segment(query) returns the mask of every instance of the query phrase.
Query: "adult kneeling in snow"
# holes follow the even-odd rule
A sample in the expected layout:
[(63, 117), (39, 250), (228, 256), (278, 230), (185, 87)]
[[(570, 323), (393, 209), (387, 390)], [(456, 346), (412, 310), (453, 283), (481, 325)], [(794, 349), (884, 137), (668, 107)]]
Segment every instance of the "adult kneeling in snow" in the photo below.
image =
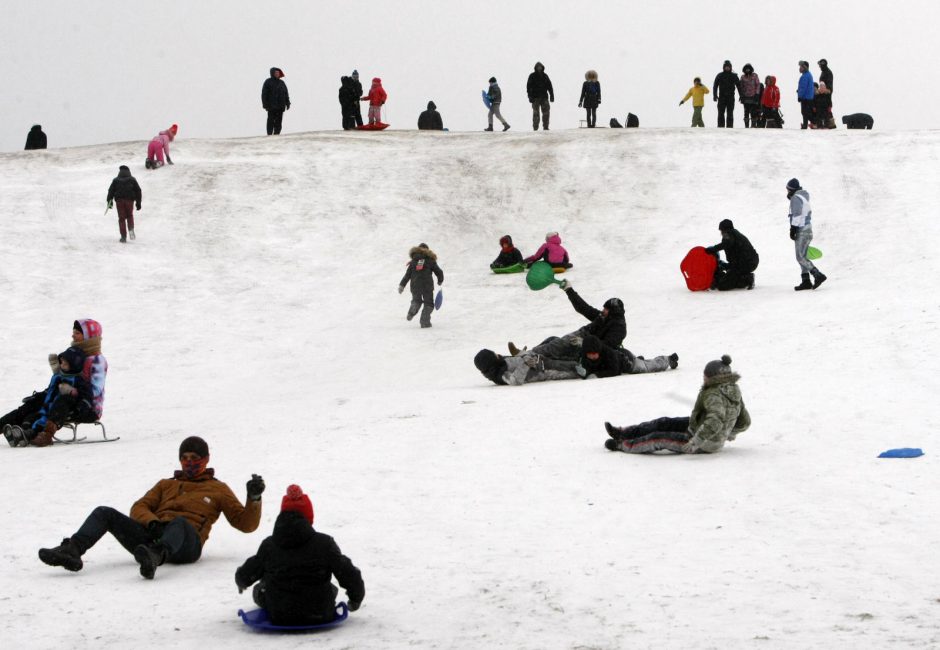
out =
[(704, 380), (690, 417), (664, 417), (628, 427), (617, 427), (604, 423), (610, 439), (605, 442), (606, 448), (612, 451), (623, 451), (629, 453), (650, 453), (663, 450), (679, 453), (714, 453), (720, 451), (727, 441), (733, 441), (738, 433), (745, 431), (750, 425), (750, 418), (737, 383), (740, 376), (730, 370), (731, 358), (725, 354), (720, 360), (709, 361), (704, 370)]

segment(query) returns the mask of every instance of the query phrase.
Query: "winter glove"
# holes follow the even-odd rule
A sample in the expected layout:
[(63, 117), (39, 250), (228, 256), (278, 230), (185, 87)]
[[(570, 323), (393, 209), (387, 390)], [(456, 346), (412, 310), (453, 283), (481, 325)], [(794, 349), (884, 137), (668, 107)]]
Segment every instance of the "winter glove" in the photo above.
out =
[(574, 367), (576, 373), (582, 378), (586, 378), (587, 374), (587, 373), (586, 369), (581, 365), (579, 364)]
[(790, 231), (789, 235), (791, 240), (795, 240), (799, 231), (799, 228), (795, 226), (790, 226)]
[(566, 279), (564, 279), (558, 285), (560, 289), (566, 291), (573, 288), (570, 282)]
[(64, 382), (59, 384), (58, 389), (61, 395), (66, 396), (70, 396), (77, 392), (70, 384)]
[(147, 530), (149, 535), (153, 541), (157, 541), (161, 539), (167, 524), (158, 520), (153, 520), (147, 526)]
[(714, 255), (716, 252), (715, 248), (714, 246), (710, 246), (705, 249), (707, 253)]
[(136, 205), (136, 208), (139, 212), (142, 208), (141, 204), (139, 201)]
[(579, 102), (578, 107), (581, 108), (582, 108), (582, 102)]
[(235, 578), (235, 582), (238, 589), (240, 594), (251, 585), (250, 584), (246, 584), (242, 581), (241, 581), (238, 573), (236, 573)]
[(109, 210), (113, 208), (113, 199), (109, 199), (107, 203), (107, 210)]
[(286, 110), (290, 110), (290, 105), (289, 102), (286, 106)]
[(684, 103), (684, 101), (680, 101), (679, 104), (679, 106), (682, 106)]
[(361, 605), (361, 601), (357, 601), (349, 600), (348, 604), (347, 605), (348, 609), (353, 612), (357, 611), (360, 607)]
[(265, 484), (263, 479), (260, 475), (252, 474), (252, 478), (246, 484), (248, 500), (251, 501), (261, 501), (261, 496), (265, 489)]
[(59, 372), (59, 368), (58, 355), (55, 353), (49, 353), (48, 358), (48, 362), (52, 370), (53, 374), (57, 374)]
[(399, 285), (398, 289), (398, 293), (401, 294), (402, 294), (405, 288), (405, 286), (403, 285)]
[(167, 164), (172, 165), (174, 164), (171, 159), (168, 153), (166, 156), (166, 160)]
[(713, 101), (716, 102), (718, 101), (718, 98), (716, 94), (713, 98)]

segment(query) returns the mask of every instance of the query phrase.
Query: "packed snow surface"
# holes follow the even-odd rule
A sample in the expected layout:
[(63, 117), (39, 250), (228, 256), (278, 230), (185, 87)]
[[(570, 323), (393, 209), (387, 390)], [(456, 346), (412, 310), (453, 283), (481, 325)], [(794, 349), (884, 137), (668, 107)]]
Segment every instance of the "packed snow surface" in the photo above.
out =
[[(937, 467), (938, 321), (937, 272), (940, 132), (597, 130), (531, 134), (323, 133), (234, 140), (176, 140), (173, 167), (144, 171), (145, 141), (0, 155), (0, 280), (7, 314), (0, 338), (5, 365), (0, 381), (4, 413), (48, 381), (47, 353), (67, 348), (73, 319), (90, 316), (101, 321), (110, 369), (104, 419), (118, 443), (1, 450), (3, 551), (0, 635), (6, 648), (255, 647), (426, 648), (924, 648), (940, 645)], [(153, 582), (141, 579), (134, 561), (109, 535), (87, 553), (79, 574), (43, 565), (36, 549), (60, 543), (97, 504), (124, 510), (177, 466), (177, 444), (192, 433), (207, 438), (217, 475), (243, 497), (251, 472), (267, 479), (262, 525), (247, 536), (218, 521), (197, 565), (160, 567)], [(471, 363), (479, 348), (531, 345), (586, 324), (557, 288), (530, 292), (521, 275), (495, 276), (487, 268), (506, 232), (529, 255), (549, 230), (558, 230), (575, 266), (566, 276), (591, 305), (617, 295), (627, 303), (628, 348), (640, 355), (679, 353), (677, 372), (501, 388), (487, 382)], [(252, 602), (235, 588), (233, 573), (271, 531), (285, 487), (298, 482), (313, 498), (317, 529), (332, 535), (363, 572), (367, 599), (343, 626), (316, 637), (255, 637), (235, 616)], [(706, 361), (731, 354), (754, 425), (716, 456), (634, 456), (605, 450), (604, 420), (620, 424), (689, 413)], [(748, 236), (762, 257), (754, 291), (689, 293), (677, 268), (689, 247), (717, 243), (723, 217)], [(427, 331), (404, 319), (408, 298), (396, 292), (411, 245), (428, 242), (446, 273), (444, 304)], [(819, 291), (794, 293), (800, 275), (788, 236), (786, 182), (795, 175), (811, 193), (818, 265), (830, 278)], [(129, 163), (145, 193), (133, 243), (119, 245), (115, 212), (103, 213), (109, 180)], [(879, 451), (902, 446), (923, 447), (927, 455), (913, 460), (878, 460)]]

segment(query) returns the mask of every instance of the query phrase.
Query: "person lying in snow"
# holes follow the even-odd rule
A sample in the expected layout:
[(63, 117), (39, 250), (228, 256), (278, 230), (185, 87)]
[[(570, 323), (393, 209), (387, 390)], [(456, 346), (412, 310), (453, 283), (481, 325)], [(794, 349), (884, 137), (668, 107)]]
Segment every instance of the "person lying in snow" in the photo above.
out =
[(344, 555), (331, 537), (313, 529), (314, 511), (309, 498), (298, 485), (290, 485), (282, 500), (281, 511), (274, 525), (273, 534), (262, 542), (256, 554), (249, 558), (236, 570), (235, 581), (240, 593), (257, 582), (252, 595), (255, 603), (267, 611), (274, 625), (315, 625), (332, 621), (335, 615), (335, 599), (338, 591), (331, 581), (331, 576), (335, 576), (347, 594), (349, 611), (357, 611), (365, 595), (365, 589), (360, 570)]
[(490, 269), (497, 269), (510, 267), (523, 262), (523, 257), (521, 251), (514, 246), (511, 236), (507, 234), (501, 237), (499, 241), (501, 250), (498, 256), (490, 265)]
[(188, 564), (198, 561), (213, 525), (222, 513), (234, 528), (249, 534), (259, 526), (261, 514), (261, 496), (265, 488), (263, 479), (255, 474), (247, 483), (247, 496), (244, 506), (228, 486), (214, 477), (214, 469), (206, 467), (209, 461), (209, 445), (201, 438), (192, 435), (181, 442), (178, 455), (181, 469), (174, 472), (173, 478), (161, 479), (142, 497), (133, 504), (129, 517), (111, 507), (101, 506), (95, 508), (77, 531), (58, 546), (39, 549), (39, 560), (51, 566), (61, 566), (70, 571), (80, 571), (83, 567), (82, 555), (97, 543), (108, 531), (138, 561), (141, 577), (153, 579), (157, 567), (165, 563)]
[(605, 427), (610, 437), (605, 443), (607, 450), (631, 453), (650, 453), (663, 450), (679, 453), (715, 453), (721, 450), (726, 442), (735, 440), (736, 436), (749, 428), (751, 421), (738, 385), (739, 375), (730, 371), (731, 357), (724, 354), (720, 360), (711, 361), (705, 366), (703, 383), (692, 411), (690, 417), (664, 417), (627, 427), (616, 427), (605, 421)]
[[(107, 360), (101, 352), (102, 327), (97, 321), (90, 319), (80, 319), (73, 322), (71, 347), (78, 348), (85, 355), (80, 377), (91, 389), (90, 410), (83, 407), (84, 398), (74, 401), (70, 411), (56, 410), (54, 416), (47, 419), (42, 428), (48, 434), (31, 438), (36, 433), (31, 426), (40, 416), (46, 397), (46, 389), (34, 391), (32, 395), (23, 399), (21, 405), (0, 418), (0, 428), (11, 446), (25, 446), (31, 442), (37, 446), (51, 445), (53, 434), (66, 422), (93, 422), (102, 418), (105, 389), (105, 383), (108, 367)], [(52, 353), (47, 357), (53, 374), (59, 373), (59, 354)]]
[(515, 386), (542, 381), (575, 379), (579, 377), (575, 369), (577, 362), (570, 360), (556, 360), (531, 351), (507, 357), (498, 354), (488, 349), (482, 349), (475, 355), (474, 362), (477, 369), (488, 379), (498, 385), (508, 385)]
[(614, 377), (623, 374), (641, 374), (659, 372), (677, 368), (678, 364), (678, 356), (675, 352), (668, 356), (662, 355), (649, 359), (636, 355), (624, 348), (612, 348), (606, 345), (598, 338), (592, 334), (584, 336), (580, 359), (575, 369), (578, 375), (585, 379)]

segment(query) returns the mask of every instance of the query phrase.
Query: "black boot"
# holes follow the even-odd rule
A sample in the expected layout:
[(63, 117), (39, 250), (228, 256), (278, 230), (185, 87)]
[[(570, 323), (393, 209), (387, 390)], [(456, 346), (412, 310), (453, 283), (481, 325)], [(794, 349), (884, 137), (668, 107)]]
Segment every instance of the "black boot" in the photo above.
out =
[(814, 288), (810, 281), (810, 277), (809, 273), (802, 273), (801, 276), (802, 281), (800, 285), (794, 287), (794, 291), (810, 290)]
[(679, 358), (677, 353), (672, 353), (668, 358), (669, 364), (670, 369), (676, 369), (678, 365)]
[(38, 554), (41, 561), (51, 566), (61, 566), (70, 571), (80, 571), (83, 567), (83, 562), (81, 558), (81, 552), (77, 546), (72, 542), (70, 538), (65, 538), (59, 546), (52, 548), (43, 548), (39, 550)]
[(826, 281), (827, 277), (821, 272), (817, 269), (813, 269), (812, 274), (815, 282), (813, 288), (814, 289), (818, 288), (822, 283)]
[(607, 432), (610, 437), (615, 440), (620, 439), (621, 435), (621, 430), (617, 427), (613, 426), (610, 422), (605, 422), (604, 425)]
[(162, 544), (156, 543), (148, 545), (141, 544), (134, 549), (134, 557), (140, 566), (140, 573), (143, 578), (153, 580), (156, 568), (165, 562), (167, 553)]
[(617, 439), (609, 439), (605, 441), (605, 447), (610, 451), (620, 451), (620, 441)]

